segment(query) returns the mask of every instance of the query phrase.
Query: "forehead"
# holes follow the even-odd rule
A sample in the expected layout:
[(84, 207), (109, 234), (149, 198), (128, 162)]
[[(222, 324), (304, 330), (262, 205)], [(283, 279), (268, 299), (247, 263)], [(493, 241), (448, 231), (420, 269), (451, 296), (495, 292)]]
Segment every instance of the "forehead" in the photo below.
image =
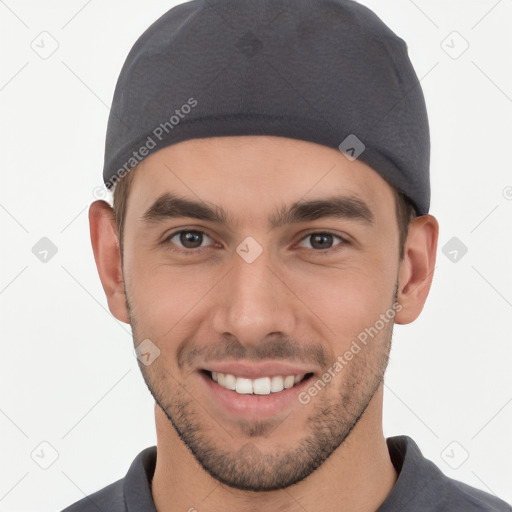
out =
[(215, 137), (187, 140), (164, 148), (149, 156), (138, 165), (135, 173), (130, 194), (130, 210), (139, 215), (153, 204), (156, 199), (167, 192), (194, 200), (221, 205), (238, 219), (254, 219), (258, 212), (270, 212), (300, 200), (311, 200), (336, 195), (355, 198), (364, 201), (376, 217), (385, 219), (390, 210), (394, 212), (394, 196), (391, 186), (373, 169), (359, 160), (351, 161), (336, 149), (306, 141), (281, 137), (252, 135)]

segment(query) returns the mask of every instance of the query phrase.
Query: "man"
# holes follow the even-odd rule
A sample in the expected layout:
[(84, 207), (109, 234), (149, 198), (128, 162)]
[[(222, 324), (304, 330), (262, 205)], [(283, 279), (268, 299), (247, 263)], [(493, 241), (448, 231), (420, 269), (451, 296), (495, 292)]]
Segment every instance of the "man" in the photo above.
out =
[(511, 507), (498, 498), (444, 476), (407, 435), (385, 439), (382, 429), (383, 379), (388, 360), (394, 323), (414, 322), (422, 310), (432, 282), (439, 228), (435, 217), (429, 214), (429, 129), (423, 96), (404, 43), (368, 9), (349, 0), (213, 0), (206, 2), (195, 0), (175, 7), (148, 28), (129, 53), (116, 87), (107, 133), (104, 179), (108, 188), (114, 187), (114, 207), (97, 200), (90, 208), (91, 239), (99, 275), (113, 316), (131, 325), (141, 372), (154, 399), (158, 446), (145, 449), (134, 460), (125, 477), (69, 507), (65, 511), (293, 511), (511, 511)]

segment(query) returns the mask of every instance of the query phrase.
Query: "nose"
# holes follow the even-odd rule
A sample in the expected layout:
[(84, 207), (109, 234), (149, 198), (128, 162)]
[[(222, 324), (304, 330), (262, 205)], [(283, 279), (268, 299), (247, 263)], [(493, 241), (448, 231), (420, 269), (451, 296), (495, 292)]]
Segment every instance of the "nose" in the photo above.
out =
[(230, 335), (235, 336), (241, 344), (248, 346), (258, 344), (268, 335), (277, 333), (286, 335), (290, 335), (294, 332), (300, 312), (300, 302), (294, 296), (287, 281), (287, 272), (280, 270), (280, 266), (273, 264), (267, 252), (263, 252), (255, 261), (249, 263), (236, 254), (233, 259), (233, 266), (221, 285), (216, 299), (217, 305), (215, 313), (213, 327), (216, 332), (223, 336)]

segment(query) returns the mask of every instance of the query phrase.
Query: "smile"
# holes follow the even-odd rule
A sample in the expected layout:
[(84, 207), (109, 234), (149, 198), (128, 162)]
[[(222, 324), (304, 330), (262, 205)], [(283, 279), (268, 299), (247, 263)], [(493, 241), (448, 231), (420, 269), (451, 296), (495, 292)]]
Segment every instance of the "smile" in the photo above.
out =
[(277, 393), (290, 388), (312, 375), (311, 373), (299, 375), (275, 376), (270, 377), (266, 376), (254, 379), (239, 377), (232, 374), (227, 374), (215, 372), (205, 371), (211, 379), (225, 389), (234, 391), (239, 394), (247, 394), (268, 395), (271, 393)]

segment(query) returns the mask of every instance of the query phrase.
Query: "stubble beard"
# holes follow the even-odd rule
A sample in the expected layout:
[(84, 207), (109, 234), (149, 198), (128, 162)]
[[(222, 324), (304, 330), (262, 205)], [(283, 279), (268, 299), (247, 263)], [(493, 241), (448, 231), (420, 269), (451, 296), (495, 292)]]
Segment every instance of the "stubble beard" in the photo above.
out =
[[(283, 420), (239, 421), (236, 441), (227, 445), (238, 444), (238, 439), (245, 437), (249, 439), (238, 450), (220, 446), (215, 431), (222, 428), (221, 435), (225, 439), (227, 429), (220, 426), (202, 407), (163, 366), (153, 363), (148, 367), (138, 362), (145, 382), (156, 402), (169, 420), (177, 434), (205, 471), (215, 479), (235, 489), (259, 492), (272, 491), (286, 488), (303, 480), (317, 469), (348, 437), (363, 415), (383, 380), (389, 357), (393, 328), (392, 320), (379, 334), (379, 339), (374, 339), (357, 354), (324, 389), (307, 404), (299, 404), (295, 407), (306, 407), (309, 413), (305, 421), (304, 436), (293, 449), (285, 449), (277, 443), (271, 452), (263, 451), (258, 445), (258, 440), (264, 438), (266, 445), (273, 434), (283, 437)], [(136, 327), (137, 323), (126, 295), (135, 346), (140, 342)], [(336, 384), (340, 387), (333, 399), (328, 387)], [(287, 428), (294, 429), (289, 419)], [(396, 287), (394, 298), (396, 302)]]

